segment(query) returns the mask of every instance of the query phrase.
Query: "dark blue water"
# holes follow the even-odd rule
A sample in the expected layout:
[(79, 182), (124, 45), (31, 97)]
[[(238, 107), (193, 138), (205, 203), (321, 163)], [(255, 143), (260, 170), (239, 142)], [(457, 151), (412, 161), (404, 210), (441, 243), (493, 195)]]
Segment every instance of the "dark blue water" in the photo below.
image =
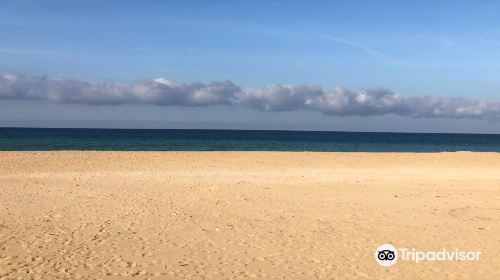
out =
[(322, 132), (288, 131), (239, 130), (193, 130), (163, 129), (159, 130), (121, 129), (58, 129), (36, 128), (0, 128), (0, 150), (20, 151), (26, 150), (105, 150), (156, 151), (339, 151), (362, 152), (429, 152), (452, 151), (500, 151), (500, 135), (472, 134), (448, 134), (402, 133)]

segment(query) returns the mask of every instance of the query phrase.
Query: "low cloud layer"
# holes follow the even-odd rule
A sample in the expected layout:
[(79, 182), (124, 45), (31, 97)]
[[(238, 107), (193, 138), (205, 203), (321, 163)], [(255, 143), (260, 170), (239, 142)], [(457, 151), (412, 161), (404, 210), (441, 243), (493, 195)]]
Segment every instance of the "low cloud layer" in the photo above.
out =
[(418, 118), (455, 118), (500, 119), (500, 102), (491, 102), (458, 98), (428, 97), (412, 97), (402, 96), (388, 89), (380, 88), (352, 91), (338, 87), (331, 90), (325, 90), (318, 86), (302, 85), (294, 86), (272, 85), (261, 88), (243, 88), (229, 81), (217, 81), (206, 84), (201, 83), (185, 84), (163, 79), (144, 80), (129, 84), (114, 82), (89, 82), (72, 80), (52, 79), (45, 77), (28, 77), (20, 75), (2, 75), (0, 79), (0, 99), (31, 100), (42, 100), (63, 103), (76, 103), (94, 105), (149, 104), (164, 106), (174, 105), (181, 106), (206, 106), (219, 105), (252, 107), (262, 111), (312, 110), (335, 116), (369, 116), (390, 114)]

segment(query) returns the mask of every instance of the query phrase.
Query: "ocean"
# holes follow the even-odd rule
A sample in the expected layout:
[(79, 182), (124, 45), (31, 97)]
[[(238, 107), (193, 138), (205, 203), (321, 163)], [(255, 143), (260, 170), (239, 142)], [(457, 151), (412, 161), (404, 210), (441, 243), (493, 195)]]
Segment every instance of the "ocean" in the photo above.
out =
[(295, 131), (249, 130), (203, 130), (181, 129), (87, 129), (53, 128), (0, 128), (0, 150), (7, 151), (79, 150), (134, 151), (321, 151), (344, 152), (428, 152), (461, 151), (500, 151), (500, 135), (488, 134), (395, 133), (355, 132)]

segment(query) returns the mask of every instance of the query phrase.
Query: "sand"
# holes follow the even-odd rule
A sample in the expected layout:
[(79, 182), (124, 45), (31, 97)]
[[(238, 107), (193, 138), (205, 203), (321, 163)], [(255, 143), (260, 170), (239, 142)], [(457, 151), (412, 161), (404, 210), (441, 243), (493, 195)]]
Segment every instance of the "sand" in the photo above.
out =
[[(0, 277), (7, 279), (79, 279), (122, 279), (126, 276), (138, 279), (229, 279), (241, 278), (287, 279), (498, 279), (500, 263), (500, 154), (467, 152), (423, 154), (401, 153), (298, 153), (264, 152), (0, 152)], [(482, 251), (478, 261), (424, 261), (419, 263), (398, 261), (393, 267), (383, 268), (374, 259), (375, 248), (382, 243), (425, 251), (457, 248), (467, 251)]]

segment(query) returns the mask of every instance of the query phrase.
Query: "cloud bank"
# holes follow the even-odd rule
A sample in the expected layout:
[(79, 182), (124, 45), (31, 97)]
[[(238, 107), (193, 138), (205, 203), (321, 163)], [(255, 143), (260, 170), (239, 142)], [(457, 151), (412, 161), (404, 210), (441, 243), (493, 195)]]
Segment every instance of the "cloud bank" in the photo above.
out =
[(331, 90), (325, 90), (318, 86), (304, 85), (272, 85), (261, 88), (243, 88), (230, 81), (216, 81), (208, 83), (178, 83), (163, 78), (139, 81), (131, 84), (112, 82), (92, 82), (58, 79), (51, 79), (47, 77), (29, 77), (21, 75), (1, 75), (0, 80), (0, 99), (27, 100), (42, 100), (63, 103), (75, 103), (93, 105), (150, 104), (161, 106), (211, 106), (215, 105), (244, 106), (270, 112), (298, 110), (311, 110), (334, 116), (369, 116), (390, 114), (416, 118), (461, 118), (484, 119), (500, 119), (500, 103), (459, 98), (431, 97), (426, 96), (416, 97), (403, 96), (388, 89), (378, 88), (353, 91), (338, 87)]

